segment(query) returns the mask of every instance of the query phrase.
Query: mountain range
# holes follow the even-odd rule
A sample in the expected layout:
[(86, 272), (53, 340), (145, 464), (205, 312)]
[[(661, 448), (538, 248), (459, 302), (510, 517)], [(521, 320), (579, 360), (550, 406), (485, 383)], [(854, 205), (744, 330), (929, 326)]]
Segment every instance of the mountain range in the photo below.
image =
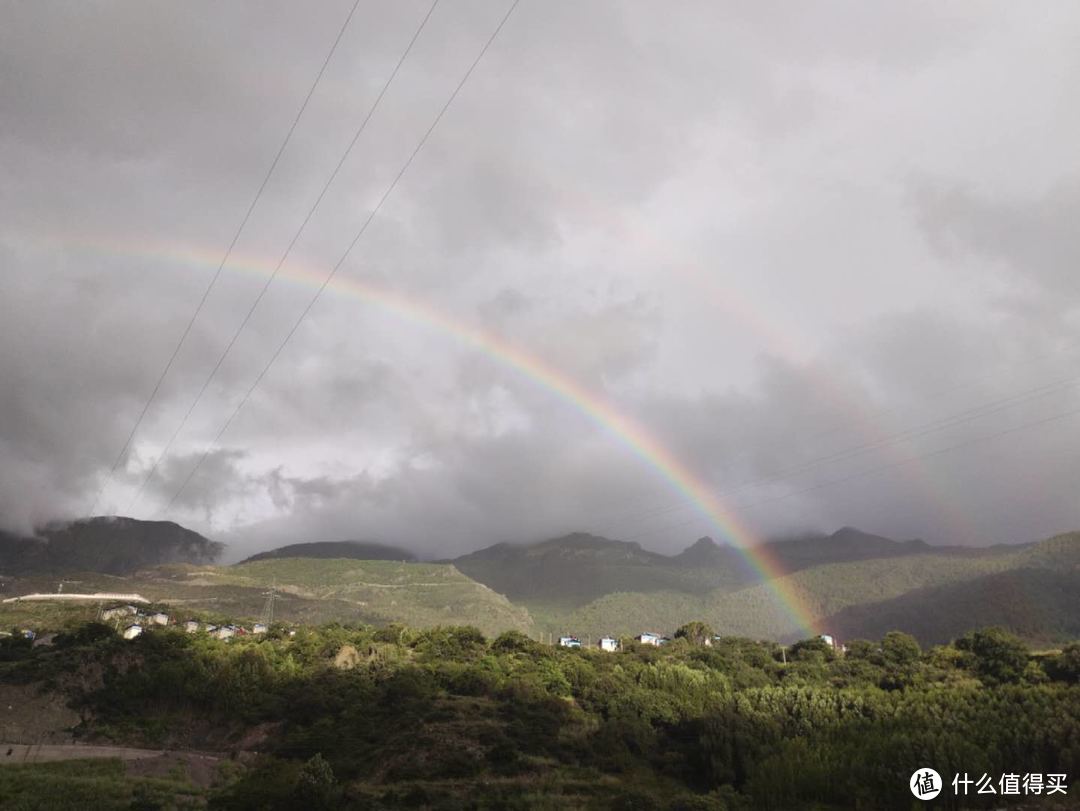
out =
[[(787, 574), (771, 580), (745, 576), (746, 564), (738, 571), (731, 556), (744, 557), (738, 550), (699, 542), (684, 554), (649, 561), (657, 576), (649, 581), (639, 566), (617, 586), (616, 575), (627, 571), (588, 562), (580, 565), (604, 573), (607, 592), (597, 597), (573, 587), (580, 581), (560, 576), (552, 558), (568, 569), (581, 553), (566, 557), (546, 542), (509, 553), (499, 548), (497, 558), (507, 563), (512, 577), (492, 565), (492, 557), (481, 552), (453, 562), (469, 575), (495, 588), (519, 583), (531, 557), (546, 559), (525, 592), (503, 592), (528, 608), (540, 627), (554, 633), (629, 635), (646, 630), (670, 631), (694, 619), (707, 621), (718, 633), (789, 640), (824, 631), (843, 638), (878, 637), (887, 630), (906, 630), (925, 643), (943, 642), (967, 630), (999, 623), (1034, 641), (1052, 641), (1080, 636), (1080, 533), (1062, 535), (1036, 544), (980, 548), (936, 547), (917, 541), (895, 541), (846, 528), (832, 534), (779, 542), (754, 552), (769, 555)], [(679, 564), (688, 557), (703, 566), (694, 570)], [(634, 582), (651, 582), (651, 588), (636, 588)], [(709, 578), (719, 586), (700, 588)]]
[[(126, 578), (126, 586), (156, 600), (177, 601), (194, 608), (258, 616), (268, 587), (280, 590), (282, 616), (304, 621), (473, 623), (492, 633), (504, 627), (544, 634), (629, 635), (648, 630), (668, 632), (695, 618), (709, 623), (718, 633), (787, 640), (825, 631), (841, 638), (877, 637), (889, 630), (907, 630), (925, 643), (939, 643), (978, 626), (1004, 625), (1031, 640), (1048, 642), (1080, 636), (1080, 533), (1063, 534), (1039, 543), (978, 548), (933, 546), (921, 540), (898, 541), (851, 528), (778, 540), (748, 551), (701, 538), (674, 556), (659, 554), (635, 544), (580, 532), (527, 544), (498, 543), (451, 560), (421, 563), (405, 549), (371, 542), (348, 541), (292, 544), (263, 552), (233, 566), (212, 566), (223, 546), (175, 524), (120, 518), (96, 518), (43, 528), (32, 538), (0, 534), (0, 571), (9, 578), (5, 593), (55, 589), (55, 574), (79, 572), (85, 583), (100, 581), (84, 573), (114, 576), (101, 587), (117, 591), (116, 575)], [(747, 561), (767, 559), (783, 575), (767, 580)]]

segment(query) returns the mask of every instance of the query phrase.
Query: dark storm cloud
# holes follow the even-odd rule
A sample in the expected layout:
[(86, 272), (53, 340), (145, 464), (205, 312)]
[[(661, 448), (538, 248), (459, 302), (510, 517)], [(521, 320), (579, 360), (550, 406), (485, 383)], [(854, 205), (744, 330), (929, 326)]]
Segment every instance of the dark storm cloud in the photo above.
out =
[[(1018, 540), (1080, 525), (1068, 483), (1077, 479), (1077, 421), (1055, 417), (1076, 405), (1069, 379), (1080, 347), (1075, 276), (1079, 117), (1075, 110), (1077, 13), (1065, 4), (1036, 15), (1014, 5), (869, 7), (866, 3), (778, 4), (523, 3), (340, 272), (368, 289), (330, 288), (216, 448), (210, 441), (359, 227), (506, 7), (481, 1), (441, 5), (274, 285), (151, 481), (134, 514), (156, 516), (207, 450), (206, 461), (177, 498), (170, 517), (252, 549), (275, 543), (357, 537), (401, 543), (434, 558), (486, 544), (589, 528), (671, 550), (718, 529), (688, 508), (655, 469), (536, 371), (545, 364), (648, 429), (761, 534), (851, 523), (902, 536), (968, 542)], [(261, 179), (350, 5), (121, 3), (6, 7), (0, 35), (0, 524), (18, 527), (87, 511)], [(98, 509), (124, 511), (360, 123), (428, 4), (361, 5), (236, 251), (242, 266), (225, 271)]]

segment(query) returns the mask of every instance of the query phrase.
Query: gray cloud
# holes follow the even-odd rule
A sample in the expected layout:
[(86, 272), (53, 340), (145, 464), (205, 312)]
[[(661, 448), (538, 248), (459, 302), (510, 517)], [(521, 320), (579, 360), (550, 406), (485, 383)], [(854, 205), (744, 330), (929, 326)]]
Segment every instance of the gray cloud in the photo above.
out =
[[(1063, 3), (1038, 15), (1004, 2), (969, 10), (925, 2), (887, 8), (837, 2), (806, 9), (702, 3), (661, 10), (652, 3), (523, 3), (415, 163), (238, 419), (179, 498), (169, 516), (247, 549), (300, 540), (363, 538), (402, 543), (436, 558), (488, 543), (590, 528), (670, 551), (718, 528), (688, 507), (661, 474), (580, 401), (581, 390), (644, 427), (759, 535), (849, 523), (895, 535), (971, 543), (1027, 539), (1080, 525), (1075, 502), (1077, 420), (1058, 416), (1077, 406), (1070, 380), (1080, 346), (1076, 282), (1080, 112), (1065, 103), (1078, 89), (1077, 10)], [(68, 7), (25, 4), (6, 9), (0, 41), (0, 524), (18, 528), (86, 512), (188, 319), (349, 6), (302, 10), (291, 4), (121, 4)], [(133, 512), (150, 518), (169, 501), (426, 128), (505, 7), (479, 1), (441, 5), (291, 258)], [(223, 276), (98, 509), (123, 512), (323, 183), (428, 6), (414, 3), (361, 7)]]
[(1065, 308), (1075, 308), (1080, 301), (1080, 282), (1075, 271), (1080, 258), (1080, 236), (1075, 225), (1080, 214), (1080, 179), (1073, 177), (1061, 181), (1032, 199), (992, 198), (959, 186), (923, 188), (918, 197), (924, 228), (935, 247), (947, 256), (972, 254), (998, 270), (1015, 276), (1017, 283), (1030, 285)]

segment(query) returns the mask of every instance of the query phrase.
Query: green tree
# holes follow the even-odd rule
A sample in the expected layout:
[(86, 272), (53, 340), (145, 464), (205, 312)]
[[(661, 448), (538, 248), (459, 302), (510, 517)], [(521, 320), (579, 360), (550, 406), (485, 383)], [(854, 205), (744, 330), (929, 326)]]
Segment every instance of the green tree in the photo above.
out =
[(891, 631), (882, 638), (881, 648), (884, 664), (889, 667), (908, 667), (914, 664), (921, 656), (922, 651), (916, 639), (910, 634), (899, 631)]
[(299, 771), (295, 792), (299, 807), (307, 809), (331, 809), (337, 805), (338, 795), (337, 782), (330, 764), (322, 757), (321, 753), (317, 753), (309, 759)]
[(715, 634), (712, 628), (706, 623), (699, 621), (692, 621), (685, 624), (675, 631), (674, 638), (685, 638), (689, 642), (696, 645), (701, 645), (710, 644)]
[(541, 647), (539, 643), (533, 640), (523, 633), (516, 630), (509, 630), (499, 635), (491, 644), (491, 651), (498, 653), (537, 653)]
[(1074, 642), (1065, 646), (1061, 652), (1047, 661), (1047, 671), (1052, 678), (1074, 684), (1080, 683), (1080, 643)]
[(815, 637), (798, 641), (791, 645), (787, 650), (788, 659), (799, 661), (799, 660), (820, 662), (833, 658), (834, 652), (831, 646), (821, 637)]
[(995, 627), (972, 632), (957, 640), (955, 644), (957, 649), (967, 652), (971, 657), (971, 668), (983, 682), (990, 685), (1019, 682), (1024, 674), (1028, 661), (1028, 651), (1019, 639), (1004, 629)]

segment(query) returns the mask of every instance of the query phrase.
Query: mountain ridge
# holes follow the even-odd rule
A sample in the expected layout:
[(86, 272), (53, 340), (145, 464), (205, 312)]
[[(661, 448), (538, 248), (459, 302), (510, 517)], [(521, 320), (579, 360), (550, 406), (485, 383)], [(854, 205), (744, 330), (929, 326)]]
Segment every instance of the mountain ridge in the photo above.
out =
[(349, 540), (344, 541), (321, 541), (290, 544), (257, 553), (238, 562), (237, 565), (263, 560), (289, 558), (306, 558), (317, 559), (338, 558), (347, 559), (401, 561), (417, 562), (416, 555), (402, 548), (376, 542)]
[(0, 531), (0, 571), (9, 574), (88, 571), (119, 575), (162, 564), (175, 563), (207, 564), (215, 562), (224, 551), (224, 544), (213, 541), (172, 521), (147, 521), (121, 516), (95, 516), (66, 522), (55, 521), (42, 526), (30, 537)]

